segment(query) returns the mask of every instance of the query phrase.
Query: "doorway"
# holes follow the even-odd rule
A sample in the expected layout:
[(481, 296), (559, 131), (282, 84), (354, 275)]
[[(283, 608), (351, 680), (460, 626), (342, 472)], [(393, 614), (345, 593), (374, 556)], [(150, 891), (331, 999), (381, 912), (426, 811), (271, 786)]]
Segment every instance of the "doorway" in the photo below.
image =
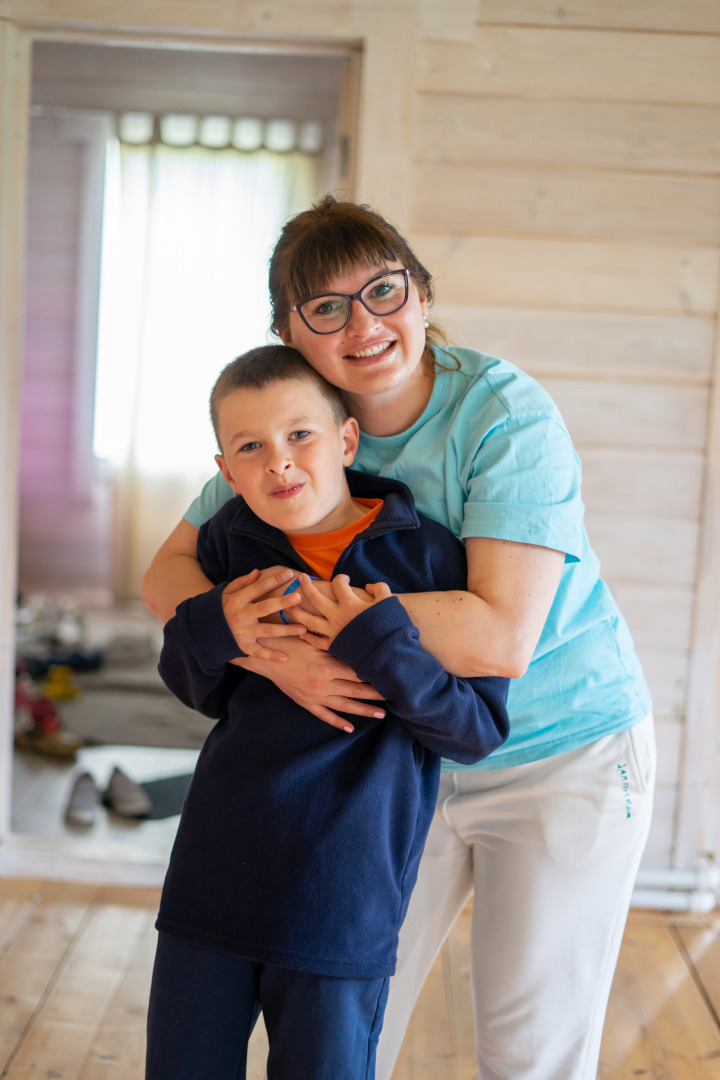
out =
[[(245, 130), (267, 131), (278, 122), (298, 132), (310, 125), (322, 132), (317, 143), (317, 190), (352, 190), (352, 73), (357, 53), (335, 45), (306, 52), (286, 49), (222, 52), (197, 49), (158, 49), (37, 41), (33, 54), (26, 325), (20, 465), (20, 594), (49, 597), (61, 615), (63, 606), (88, 607), (86, 623), (110, 626), (118, 595), (118, 501), (104, 462), (93, 453), (101, 229), (107, 133), (116, 133), (122, 117), (150, 115), (154, 141), (165, 117), (194, 118), (198, 132), (207, 118), (226, 118), (236, 128), (245, 120)], [(33, 834), (58, 836), (58, 796), (48, 812), (56, 818), (46, 830), (36, 814)], [(119, 622), (144, 619), (136, 599), (125, 595)], [(122, 835), (122, 860), (132, 859), (132, 844)], [(170, 511), (176, 521), (185, 506), (180, 502)], [(143, 826), (133, 826), (133, 835), (141, 839)], [(164, 767), (157, 761), (153, 767), (158, 775)], [(145, 779), (148, 768), (137, 766)]]

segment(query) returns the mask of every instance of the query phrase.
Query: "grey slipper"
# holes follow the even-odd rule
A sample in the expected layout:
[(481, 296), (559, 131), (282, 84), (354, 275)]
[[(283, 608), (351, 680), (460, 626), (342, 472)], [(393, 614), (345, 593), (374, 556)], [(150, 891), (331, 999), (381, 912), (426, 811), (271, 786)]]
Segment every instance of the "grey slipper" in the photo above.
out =
[(100, 804), (100, 795), (93, 777), (85, 771), (77, 777), (71, 792), (66, 809), (65, 818), (68, 823), (81, 826), (90, 826), (94, 824), (97, 810)]
[(152, 810), (152, 802), (141, 786), (129, 778), (119, 767), (115, 767), (109, 781), (108, 786), (103, 795), (103, 803), (121, 816), (136, 818), (140, 818), (148, 816)]

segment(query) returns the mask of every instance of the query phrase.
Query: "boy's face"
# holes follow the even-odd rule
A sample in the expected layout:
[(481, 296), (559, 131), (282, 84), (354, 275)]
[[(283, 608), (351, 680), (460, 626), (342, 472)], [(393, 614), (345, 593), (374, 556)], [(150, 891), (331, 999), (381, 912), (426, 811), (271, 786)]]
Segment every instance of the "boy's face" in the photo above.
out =
[(218, 433), (222, 454), (215, 456), (218, 466), (235, 493), (241, 495), (257, 516), (270, 525), (289, 533), (318, 533), (340, 529), (358, 518), (347, 484), (343, 468), (353, 462), (358, 443), (358, 424), (353, 418), (338, 425), (329, 403), (313, 383), (300, 378), (274, 382), (261, 389), (238, 389), (222, 400), (218, 413)]

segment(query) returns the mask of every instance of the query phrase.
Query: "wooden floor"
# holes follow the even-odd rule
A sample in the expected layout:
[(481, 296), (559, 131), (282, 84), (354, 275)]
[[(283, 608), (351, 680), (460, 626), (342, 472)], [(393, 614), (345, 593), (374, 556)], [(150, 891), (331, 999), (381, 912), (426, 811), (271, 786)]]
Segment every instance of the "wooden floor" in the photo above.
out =
[[(145, 1012), (155, 941), (154, 923), (158, 891), (0, 879), (0, 1076), (9, 1080), (142, 1080)], [(720, 915), (667, 917), (647, 912), (631, 913), (612, 995), (599, 1074), (600, 1080), (720, 1080)], [(475, 1077), (467, 968), (469, 909), (462, 916), (431, 973), (409, 1029), (393, 1080), (471, 1080)], [(264, 1078), (265, 1035), (260, 1025), (252, 1040), (248, 1080)]]

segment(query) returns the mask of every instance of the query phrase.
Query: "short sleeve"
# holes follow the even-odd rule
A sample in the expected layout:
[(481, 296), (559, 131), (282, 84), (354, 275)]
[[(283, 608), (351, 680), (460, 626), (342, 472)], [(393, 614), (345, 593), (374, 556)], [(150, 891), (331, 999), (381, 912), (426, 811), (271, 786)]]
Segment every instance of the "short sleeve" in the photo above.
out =
[(472, 463), (461, 537), (484, 536), (547, 547), (565, 552), (570, 561), (579, 561), (583, 547), (583, 506), (581, 496), (581, 466), (568, 433), (563, 424), (548, 414), (526, 413), (507, 418), (491, 429), (478, 447)]
[(204, 486), (199, 496), (193, 501), (183, 517), (189, 523), (198, 529), (206, 522), (230, 499), (234, 497), (232, 489), (219, 471)]

